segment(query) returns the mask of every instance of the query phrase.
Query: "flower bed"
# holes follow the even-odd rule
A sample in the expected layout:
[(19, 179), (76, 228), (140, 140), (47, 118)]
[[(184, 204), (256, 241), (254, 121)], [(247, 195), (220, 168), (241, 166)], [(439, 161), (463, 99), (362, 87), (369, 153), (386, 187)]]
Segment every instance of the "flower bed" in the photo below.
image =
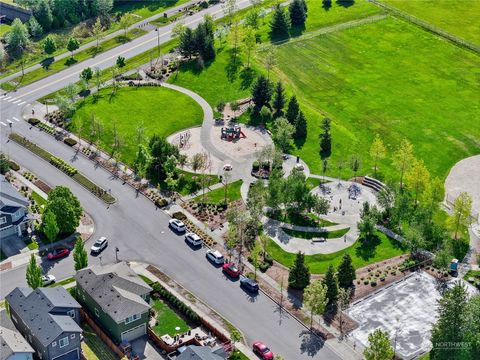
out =
[(53, 127), (46, 124), (42, 122), (39, 122), (36, 124), (36, 128), (37, 127), (43, 131), (51, 135), (55, 136), (57, 133), (57, 132)]
[(187, 229), (187, 232), (191, 232), (195, 233), (202, 238), (203, 242), (208, 246), (211, 247), (217, 244), (217, 243), (211, 236), (207, 234), (187, 218), (185, 214), (181, 212), (176, 212), (171, 216), (182, 221), (185, 225)]

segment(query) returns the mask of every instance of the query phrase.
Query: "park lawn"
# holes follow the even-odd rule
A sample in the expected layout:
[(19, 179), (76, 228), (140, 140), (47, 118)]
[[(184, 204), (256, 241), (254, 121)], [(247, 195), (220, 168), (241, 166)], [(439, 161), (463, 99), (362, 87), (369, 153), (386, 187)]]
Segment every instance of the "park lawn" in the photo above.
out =
[(10, 90), (16, 86), (18, 87), (27, 85), (31, 83), (61, 71), (73, 65), (92, 57), (94, 57), (98, 54), (106, 51), (132, 40), (145, 34), (145, 30), (134, 28), (127, 33), (127, 37), (120, 35), (106, 41), (99, 43), (98, 49), (94, 46), (78, 52), (74, 52), (74, 58), (69, 57), (52, 62), (48, 67), (42, 67), (27, 73), (22, 77), (22, 76), (15, 78), (8, 82), (0, 84), (4, 90)]
[[(212, 204), (223, 204), (225, 199), (225, 186), (211, 191), (205, 194), (205, 202)], [(227, 203), (242, 199), (241, 198), (241, 194), (240, 189), (242, 185), (243, 181), (242, 180), (238, 180), (228, 185), (227, 194)], [(192, 199), (197, 202), (202, 202), (203, 199), (203, 195), (200, 195)]]
[(71, 130), (77, 133), (80, 132), (83, 138), (90, 139), (91, 119), (93, 114), (102, 127), (99, 144), (106, 152), (111, 152), (113, 143), (113, 129), (115, 124), (122, 144), (117, 156), (125, 163), (132, 165), (137, 151), (136, 130), (142, 122), (145, 129), (145, 136), (150, 137), (155, 134), (165, 137), (179, 130), (201, 124), (203, 116), (200, 106), (188, 96), (173, 90), (162, 87), (125, 87), (119, 89), (112, 98), (110, 88), (102, 90), (98, 101), (92, 95), (80, 103), (72, 119)]
[(126, 13), (128, 12), (136, 15), (143, 19), (150, 17), (168, 9), (172, 7), (178, 6), (185, 3), (190, 0), (167, 0), (145, 1), (139, 0), (141, 1), (126, 1), (116, 2), (112, 12)]
[[(433, 175), (445, 178), (450, 168), (459, 160), (480, 152), (480, 128), (477, 123), (480, 116), (480, 108), (478, 100), (478, 70), (480, 66), (480, 59), (470, 52), (457, 47), (418, 27), (394, 18), (387, 19), (306, 40), (278, 46), (277, 56), (278, 64), (275, 70), (276, 79), (282, 79), (297, 96), (308, 121), (308, 134), (305, 144), (293, 152), (307, 162), (312, 172), (321, 173), (318, 139), (320, 124), (325, 115), (332, 119), (333, 152), (329, 162), (333, 164), (355, 153), (362, 158), (363, 166), (359, 169), (360, 174), (372, 173), (372, 162), (369, 157), (369, 149), (375, 134), (379, 134), (386, 145), (390, 156), (404, 137), (413, 144), (415, 156), (425, 161), (427, 167)], [(392, 178), (399, 177), (389, 157), (380, 163), (379, 178)], [(327, 174), (338, 175), (330, 170)]]
[[(187, 323), (180, 317), (167, 305), (162, 301), (158, 299), (152, 299), (151, 304), (156, 313), (156, 319), (159, 323), (153, 327), (153, 331), (159, 336), (167, 334), (173, 337), (177, 334), (184, 333), (190, 329)], [(180, 330), (176, 330), (176, 326), (180, 328)]]
[(460, 38), (478, 45), (480, 45), (480, 1), (437, 0), (423, 0), (419, 1), (397, 0), (380, 0), (383, 2), (405, 12), (447, 32)]
[(85, 324), (82, 325), (84, 340), (81, 344), (83, 354), (87, 360), (114, 360), (118, 358), (102, 340), (96, 334), (89, 325)]
[(202, 186), (201, 181), (203, 176), (207, 177), (205, 184), (207, 188), (208, 187), (218, 183), (219, 179), (216, 175), (203, 174), (199, 173), (195, 174), (184, 170), (178, 170), (178, 176), (180, 179), (176, 191), (182, 195), (188, 195), (195, 192), (200, 191)]
[(0, 37), (4, 36), (8, 31), (10, 31), (11, 26), (7, 24), (0, 24)]
[[(347, 248), (337, 252), (329, 254), (305, 255), (305, 262), (309, 267), (312, 274), (320, 274), (325, 273), (330, 264), (337, 267), (340, 263), (344, 254), (347, 253), (351, 256), (354, 267), (358, 268), (387, 259), (400, 255), (405, 254), (407, 251), (401, 244), (394, 240), (389, 238), (382, 233), (377, 232), (376, 237), (372, 239), (364, 244), (359, 240), (353, 245)], [(267, 245), (267, 253), (278, 262), (287, 267), (291, 267), (293, 265), (296, 255), (285, 251), (271, 239)]]
[(321, 232), (307, 232), (289, 229), (287, 228), (282, 228), (282, 229), (287, 235), (298, 238), (303, 239), (305, 239), (309, 240), (315, 238), (323, 237), (327, 239), (335, 239), (343, 237), (349, 230), (351, 228), (348, 228), (337, 230)]

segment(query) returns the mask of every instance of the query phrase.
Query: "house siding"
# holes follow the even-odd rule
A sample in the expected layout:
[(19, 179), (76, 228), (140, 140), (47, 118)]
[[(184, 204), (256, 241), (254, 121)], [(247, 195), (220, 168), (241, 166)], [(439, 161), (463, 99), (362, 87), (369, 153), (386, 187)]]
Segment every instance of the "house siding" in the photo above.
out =
[(7, 360), (33, 360), (33, 357), (31, 353), (22, 353), (21, 352), (13, 354), (6, 359)]
[[(55, 347), (52, 346), (53, 341), (48, 347), (48, 359), (54, 359), (59, 357), (72, 351), (73, 350), (77, 350), (76, 354), (76, 358), (79, 359), (81, 343), (80, 340), (80, 333), (64, 332), (54, 340), (57, 342)], [(69, 344), (63, 347), (60, 347), (59, 340), (68, 336)], [(75, 335), (75, 339), (71, 339), (71, 335)]]
[[(105, 313), (92, 297), (77, 283), (77, 300), (88, 309), (91, 315), (96, 321), (100, 323), (110, 336), (113, 341), (117, 343), (122, 343), (121, 334), (126, 331), (136, 327), (143, 323), (148, 324), (149, 316), (149, 310), (141, 314), (141, 318), (128, 324), (123, 321), (120, 323), (115, 322), (107, 313)], [(98, 317), (95, 311), (96, 308), (98, 311)]]

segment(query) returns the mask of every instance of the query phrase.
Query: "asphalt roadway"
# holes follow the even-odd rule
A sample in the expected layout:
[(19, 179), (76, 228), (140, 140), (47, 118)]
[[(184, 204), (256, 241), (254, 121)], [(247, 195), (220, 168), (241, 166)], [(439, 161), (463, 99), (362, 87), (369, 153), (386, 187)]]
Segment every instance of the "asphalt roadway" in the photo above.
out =
[[(248, 344), (258, 339), (268, 344), (274, 352), (289, 360), (313, 358), (326, 359), (340, 359), (328, 343), (324, 343), (307, 331), (304, 326), (284, 312), (280, 312), (278, 306), (263, 294), (253, 298), (249, 296), (239, 287), (238, 282), (232, 282), (206, 260), (204, 250), (194, 251), (184, 243), (183, 238), (172, 233), (167, 226), (169, 217), (141, 195), (137, 195), (135, 191), (81, 155), (76, 156), (74, 150), (50, 136), (30, 126), (21, 117), (22, 108), (39, 98), (78, 80), (79, 73), (87, 66), (105, 68), (113, 65), (119, 55), (129, 58), (147, 50), (157, 44), (157, 32), (153, 31), (127, 44), (120, 46), (25, 87), (0, 99), (0, 113), (1, 151), (7, 153), (11, 158), (30, 170), (51, 186), (67, 185), (80, 200), (85, 210), (92, 216), (96, 227), (94, 236), (85, 244), (88, 248), (98, 236), (109, 237), (110, 246), (101, 255), (103, 263), (113, 262), (115, 258), (114, 247), (119, 247), (119, 259), (149, 263), (155, 265), (221, 314), (244, 333)], [(110, 189), (118, 201), (113, 206), (108, 206), (60, 171), (22, 147), (7, 139), (11, 126), (14, 131), (35, 142), (56, 156), (70, 162), (80, 171), (103, 188)], [(2, 298), (15, 287), (25, 285), (25, 266), (0, 272), (0, 294)], [(74, 275), (73, 260), (71, 256), (56, 262), (42, 262), (44, 269), (58, 278)], [(208, 13), (215, 17), (223, 16), (222, 8), (218, 5), (186, 18), (185, 24), (193, 27), (200, 22), (204, 14)], [(159, 39), (162, 44), (169, 40), (172, 24), (160, 28)], [(244, 8), (250, 5), (248, 0), (238, 0), (238, 8)], [(100, 263), (100, 257), (90, 257), (90, 264)]]

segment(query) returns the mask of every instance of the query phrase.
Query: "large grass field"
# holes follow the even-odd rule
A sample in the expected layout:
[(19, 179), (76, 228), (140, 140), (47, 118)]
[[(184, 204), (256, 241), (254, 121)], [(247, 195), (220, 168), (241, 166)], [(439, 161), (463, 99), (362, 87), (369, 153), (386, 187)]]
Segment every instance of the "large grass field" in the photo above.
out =
[[(223, 187), (210, 191), (205, 194), (205, 202), (213, 204), (220, 204), (224, 203), (225, 199), (225, 187)], [(241, 194), (240, 189), (243, 182), (242, 180), (238, 180), (229, 184), (227, 190), (227, 203), (242, 199), (241, 198)], [(203, 200), (203, 195), (199, 195), (192, 200), (200, 202)]]
[[(320, 122), (325, 115), (333, 120), (332, 129), (333, 147), (331, 159), (331, 165), (341, 158), (345, 159), (352, 154), (359, 154), (364, 160), (360, 173), (372, 173), (368, 152), (374, 136), (379, 133), (391, 153), (403, 137), (413, 143), (416, 156), (424, 160), (431, 173), (444, 178), (451, 167), (462, 158), (480, 153), (480, 109), (478, 80), (480, 64), (480, 58), (406, 22), (391, 17), (377, 22), (306, 40), (279, 46), (276, 77), (282, 79), (296, 94), (308, 119), (308, 137), (303, 147), (296, 152), (307, 162), (313, 171), (319, 173), (321, 167), (318, 139)], [(389, 179), (397, 176), (389, 158), (380, 164), (380, 171)]]
[[(330, 264), (337, 267), (340, 263), (344, 254), (347, 253), (351, 256), (354, 267), (358, 268), (387, 259), (406, 253), (406, 250), (396, 241), (389, 238), (385, 235), (378, 232), (376, 237), (364, 243), (359, 240), (352, 246), (343, 250), (330, 254), (305, 255), (305, 263), (310, 267), (310, 272), (314, 274), (320, 274), (325, 273)], [(273, 258), (284, 266), (291, 267), (294, 262), (296, 254), (290, 253), (285, 251), (271, 239), (267, 246), (267, 251)]]
[(476, 0), (471, 1), (465, 0), (380, 0), (399, 9), (449, 33), (470, 42), (480, 45), (480, 1)]
[(116, 12), (124, 13), (128, 12), (136, 15), (143, 19), (147, 18), (164, 11), (171, 7), (178, 6), (185, 3), (190, 0), (150, 0), (148, 1), (138, 0), (136, 1), (118, 1), (115, 5), (113, 11)]
[(111, 151), (113, 143), (113, 131), (115, 123), (122, 145), (118, 154), (121, 161), (132, 164), (134, 160), (137, 148), (136, 137), (137, 128), (142, 122), (145, 129), (145, 134), (148, 138), (154, 134), (166, 136), (182, 129), (200, 124), (204, 116), (199, 105), (189, 97), (176, 91), (161, 87), (126, 87), (118, 90), (117, 94), (111, 98), (111, 89), (102, 90), (101, 97), (97, 102), (92, 95), (81, 103), (75, 113), (72, 120), (72, 130), (78, 132), (80, 127), (82, 137), (88, 139), (91, 133), (91, 118), (93, 114), (101, 125), (102, 129), (99, 143), (101, 147), (107, 151)]

